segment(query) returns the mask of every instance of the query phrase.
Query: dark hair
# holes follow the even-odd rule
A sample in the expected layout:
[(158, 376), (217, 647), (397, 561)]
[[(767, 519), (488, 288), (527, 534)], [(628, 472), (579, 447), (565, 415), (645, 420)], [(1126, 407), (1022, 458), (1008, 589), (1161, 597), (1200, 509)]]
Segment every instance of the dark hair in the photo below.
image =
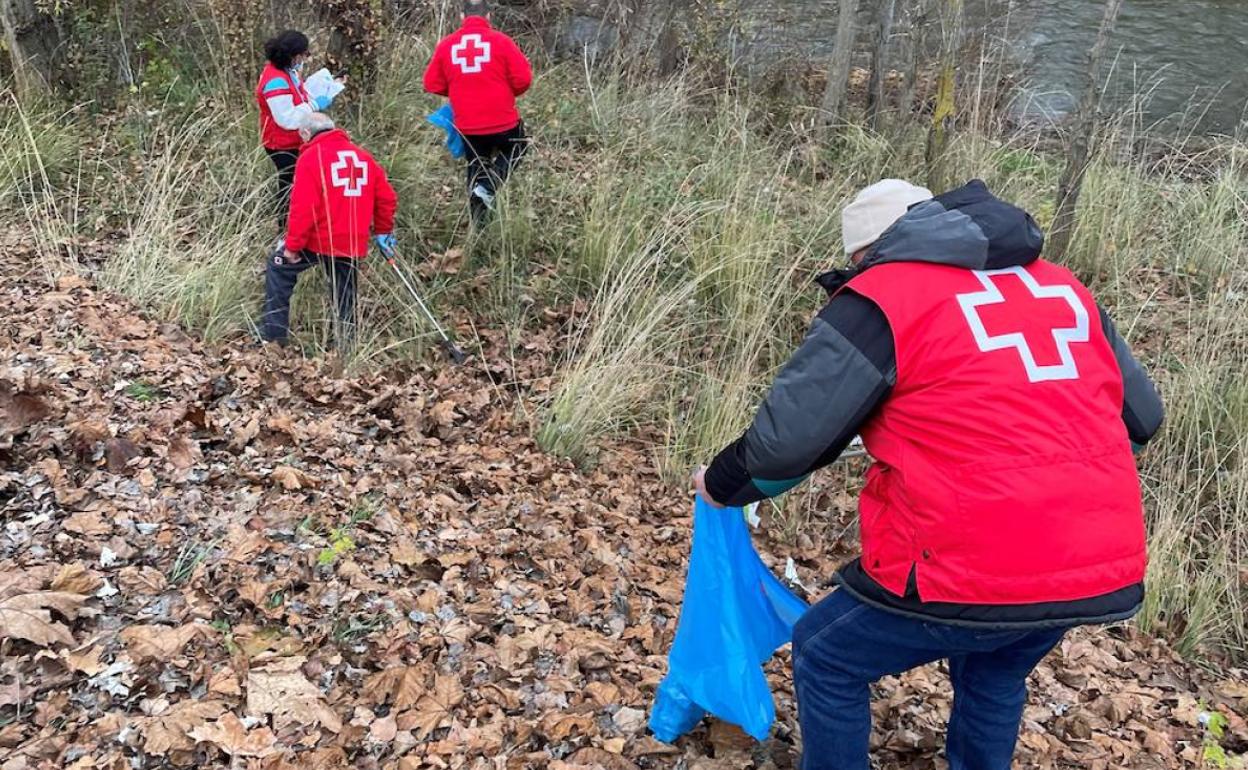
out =
[(479, 16), (484, 17), (489, 14), (489, 7), (486, 0), (464, 0), (463, 7), (463, 14), (465, 17), (470, 16)]
[(285, 70), (289, 68), (296, 57), (307, 52), (309, 48), (309, 38), (301, 32), (294, 30), (284, 30), (265, 43), (264, 50), (267, 60), (280, 69)]

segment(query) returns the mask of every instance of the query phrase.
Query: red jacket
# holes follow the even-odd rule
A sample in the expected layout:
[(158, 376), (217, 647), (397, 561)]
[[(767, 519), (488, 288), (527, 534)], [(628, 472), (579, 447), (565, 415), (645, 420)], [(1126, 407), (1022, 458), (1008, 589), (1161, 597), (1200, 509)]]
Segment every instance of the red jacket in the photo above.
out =
[(424, 75), (424, 89), (430, 93), (449, 97), (456, 127), (462, 133), (468, 135), (482, 135), (506, 132), (520, 123), (520, 117), (514, 100), (528, 90), (532, 81), (532, 71), (529, 62), (511, 38), (491, 27), (488, 20), (479, 16), (468, 16), (458, 31), (442, 39), (437, 46)]
[(861, 434), (875, 462), (860, 501), (863, 570), (887, 590), (901, 597), (913, 568), (922, 601), (973, 604), (1018, 604), (1071, 601), (1099, 596), (1143, 581), (1146, 566), (1145, 535), (1140, 486), (1123, 418), (1124, 380), (1090, 294), (1068, 270), (1040, 260), (1027, 265), (981, 272), (940, 264), (904, 263), (878, 264), (852, 279), (847, 287), (873, 301), (886, 315), (896, 343), (896, 386)]
[(326, 256), (363, 258), (368, 253), (370, 233), (389, 234), (393, 229), (397, 197), (382, 168), (367, 151), (352, 143), (345, 131), (336, 129), (318, 134), (301, 148), (292, 189), (285, 246), (292, 251), (306, 250)]
[[(255, 96), (259, 109), (261, 137), (264, 148), (272, 150), (290, 150), (300, 148), (301, 139), (297, 131), (284, 129), (276, 123), (267, 102), (268, 97), (290, 95), (296, 105), (310, 101), (302, 83), (294, 80), (291, 75), (277, 68), (271, 63), (267, 63), (261, 75), (255, 90)], [(277, 87), (270, 86), (284, 80), (284, 85)]]

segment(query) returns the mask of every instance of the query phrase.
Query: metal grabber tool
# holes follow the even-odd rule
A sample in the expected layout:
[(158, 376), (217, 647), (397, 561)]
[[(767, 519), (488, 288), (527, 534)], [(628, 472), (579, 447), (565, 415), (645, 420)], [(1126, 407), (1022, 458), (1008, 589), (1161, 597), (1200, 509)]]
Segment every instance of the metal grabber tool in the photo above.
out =
[(421, 310), (440, 336), (440, 345), (446, 352), (455, 364), (463, 364), (468, 356), (453, 341), (422, 299), (406, 274), (399, 266), (396, 260), (397, 253), (392, 249), (388, 249), (378, 245), (384, 259), (393, 269)]

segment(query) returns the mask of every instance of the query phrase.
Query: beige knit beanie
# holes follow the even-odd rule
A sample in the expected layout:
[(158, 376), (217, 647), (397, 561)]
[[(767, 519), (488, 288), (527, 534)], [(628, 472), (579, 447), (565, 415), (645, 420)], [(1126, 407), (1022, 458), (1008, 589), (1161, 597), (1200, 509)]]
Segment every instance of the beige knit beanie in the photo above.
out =
[(851, 255), (875, 242), (891, 226), (904, 215), (910, 206), (919, 202), (931, 199), (933, 195), (929, 190), (898, 179), (886, 179), (869, 186), (860, 191), (853, 201), (842, 210), (843, 241), (846, 255)]

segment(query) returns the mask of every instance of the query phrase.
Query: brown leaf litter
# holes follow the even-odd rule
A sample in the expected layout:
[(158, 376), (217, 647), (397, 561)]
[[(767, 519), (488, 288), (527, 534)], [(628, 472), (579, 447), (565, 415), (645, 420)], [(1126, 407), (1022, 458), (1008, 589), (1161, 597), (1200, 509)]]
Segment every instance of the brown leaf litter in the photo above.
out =
[[(674, 633), (691, 523), (688, 497), (661, 482), (646, 451), (626, 444), (607, 449), (596, 471), (583, 472), (538, 450), (516, 406), (547, 389), (557, 330), (541, 329), (513, 359), (502, 334), (484, 336), (484, 362), (346, 378), (288, 352), (237, 346), (208, 347), (76, 278), (50, 288), (7, 263), (0, 326), (0, 502), (0, 769), (157, 767), (312, 768), (563, 768), (788, 768), (794, 765), (797, 733), (787, 651), (768, 664), (780, 711), (774, 738), (758, 746), (725, 724), (703, 725), (673, 748), (648, 737), (644, 722)], [(1224, 747), (1240, 752), (1248, 742), (1243, 670), (1204, 673), (1178, 659), (1163, 643), (1120, 627), (1075, 633), (1036, 672), (1019, 746), (1019, 766), (1041, 768), (1154, 768), (1199, 766), (1202, 710), (1214, 706), (1232, 722)], [(936, 768), (950, 697), (946, 673), (934, 665), (876, 686), (874, 755), (881, 768)], [(804, 578), (817, 583), (835, 564), (822, 534), (809, 532), (792, 548), (761, 534), (757, 542), (770, 562), (796, 557)], [(828, 508), (846, 511), (837, 489), (827, 491)]]

